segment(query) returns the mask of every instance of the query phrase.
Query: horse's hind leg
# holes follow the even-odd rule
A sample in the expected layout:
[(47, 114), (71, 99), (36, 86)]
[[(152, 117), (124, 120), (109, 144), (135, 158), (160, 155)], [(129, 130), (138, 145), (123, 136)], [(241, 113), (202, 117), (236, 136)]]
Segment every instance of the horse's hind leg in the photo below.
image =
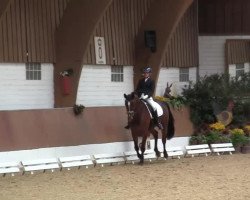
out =
[(154, 138), (154, 143), (155, 141), (154, 146), (154, 150), (156, 154), (157, 157), (160, 157), (160, 153), (158, 149), (158, 132), (157, 131), (153, 129), (151, 132)]
[(164, 156), (167, 160), (168, 156), (166, 149), (166, 139), (167, 141), (166, 136), (165, 132), (167, 131), (163, 130), (162, 130), (163, 133), (162, 136), (163, 150), (163, 152)]

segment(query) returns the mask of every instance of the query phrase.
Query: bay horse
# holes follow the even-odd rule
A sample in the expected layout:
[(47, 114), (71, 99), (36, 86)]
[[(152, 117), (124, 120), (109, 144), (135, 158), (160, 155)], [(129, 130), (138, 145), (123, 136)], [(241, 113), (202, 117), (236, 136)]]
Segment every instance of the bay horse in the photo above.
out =
[[(124, 94), (126, 110), (128, 115), (128, 122), (131, 129), (132, 136), (134, 143), (134, 147), (138, 157), (140, 160), (140, 164), (143, 164), (144, 160), (144, 156), (145, 148), (147, 137), (149, 137), (151, 132), (155, 140), (154, 145), (154, 150), (157, 157), (160, 157), (160, 153), (157, 146), (158, 136), (158, 131), (154, 129), (155, 127), (154, 121), (152, 119), (147, 107), (143, 101), (133, 92), (129, 95)], [(163, 152), (165, 158), (169, 158), (166, 150), (166, 143), (167, 139), (171, 139), (174, 135), (175, 131), (174, 123), (174, 119), (170, 109), (167, 103), (158, 101), (163, 110), (163, 115), (159, 117), (159, 119), (163, 126), (163, 130), (161, 130), (162, 134)], [(142, 143), (139, 149), (138, 142), (138, 137), (142, 137)], [(139, 151), (140, 148), (141, 154)]]

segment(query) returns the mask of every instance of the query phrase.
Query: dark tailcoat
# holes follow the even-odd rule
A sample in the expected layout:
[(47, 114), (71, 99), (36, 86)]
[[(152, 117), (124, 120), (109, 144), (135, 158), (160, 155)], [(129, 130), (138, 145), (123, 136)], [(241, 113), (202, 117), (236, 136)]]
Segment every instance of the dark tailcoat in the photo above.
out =
[(138, 95), (140, 97), (143, 92), (145, 94), (143, 95), (148, 95), (150, 97), (153, 95), (155, 87), (155, 85), (154, 81), (150, 78), (148, 78), (145, 82), (145, 78), (141, 79), (140, 79), (138, 83), (135, 91)]

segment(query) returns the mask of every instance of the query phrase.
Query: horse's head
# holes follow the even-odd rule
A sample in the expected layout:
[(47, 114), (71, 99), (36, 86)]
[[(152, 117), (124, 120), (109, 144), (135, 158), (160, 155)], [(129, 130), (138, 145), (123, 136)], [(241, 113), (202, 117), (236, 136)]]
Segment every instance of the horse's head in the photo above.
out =
[(125, 101), (132, 101), (136, 96), (137, 95), (133, 92), (130, 94), (124, 94)]
[(128, 118), (129, 122), (133, 120), (135, 113), (137, 103), (140, 101), (138, 95), (136, 93), (132, 92), (133, 93), (126, 95), (128, 94), (124, 94), (125, 102), (126, 109), (128, 114)]

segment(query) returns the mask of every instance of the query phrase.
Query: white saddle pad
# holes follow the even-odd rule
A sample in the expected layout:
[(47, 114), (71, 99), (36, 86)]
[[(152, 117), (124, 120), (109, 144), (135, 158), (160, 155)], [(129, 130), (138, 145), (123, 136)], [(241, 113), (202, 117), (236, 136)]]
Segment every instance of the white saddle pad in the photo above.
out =
[[(152, 100), (154, 99), (150, 98), (146, 100), (148, 101), (147, 102), (152, 106), (154, 110), (157, 110), (158, 117), (162, 116), (163, 115), (163, 111), (162, 107), (156, 102)], [(152, 116), (150, 112), (149, 110), (149, 112), (151, 116), (152, 119)]]

